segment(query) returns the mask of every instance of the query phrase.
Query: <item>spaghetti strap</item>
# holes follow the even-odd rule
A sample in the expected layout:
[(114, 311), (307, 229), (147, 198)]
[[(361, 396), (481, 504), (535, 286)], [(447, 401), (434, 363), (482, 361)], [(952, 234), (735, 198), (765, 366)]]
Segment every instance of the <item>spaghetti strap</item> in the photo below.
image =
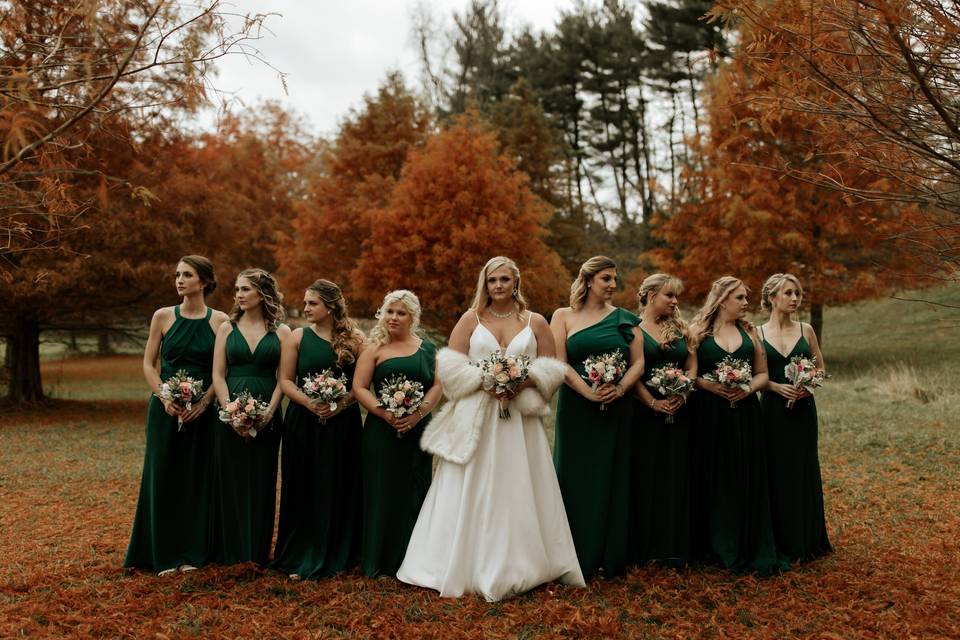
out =
[(479, 316), (479, 315), (476, 309), (473, 309), (474, 313), (476, 319), (478, 324), (482, 324), (481, 323)]
[(529, 310), (527, 310), (528, 316), (528, 318), (526, 326), (529, 327), (532, 319), (532, 312)]
[[(758, 327), (759, 333), (760, 331), (761, 339), (766, 342), (764, 330), (762, 325), (759, 325)], [(801, 326), (801, 330), (802, 332), (802, 328)]]

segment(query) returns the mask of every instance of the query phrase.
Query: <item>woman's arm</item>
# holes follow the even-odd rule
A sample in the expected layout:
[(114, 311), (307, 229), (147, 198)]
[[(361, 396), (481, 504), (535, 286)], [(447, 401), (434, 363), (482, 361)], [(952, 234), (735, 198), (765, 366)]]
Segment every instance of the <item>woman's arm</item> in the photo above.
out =
[[(403, 433), (412, 429), (432, 411), (437, 405), (443, 393), (443, 388), (438, 375), (434, 375), (434, 380), (433, 384), (426, 394), (420, 408), (414, 413), (402, 417), (394, 421), (393, 425), (399, 433)], [(436, 371), (436, 362), (434, 366), (434, 371)]]
[[(278, 381), (271, 396), (269, 403), (268, 415), (264, 418), (264, 423), (268, 423), (273, 417), (280, 406), (283, 396), (283, 390), (280, 384), (279, 363), (276, 375)], [(281, 344), (281, 359), (283, 351), (283, 344), (289, 340), (291, 331), (286, 324), (281, 323), (276, 330), (277, 336)]]
[(219, 327), (216, 336), (214, 350), (213, 373), (213, 386), (217, 399), (222, 407), (226, 405), (229, 401), (229, 390), (226, 381), (227, 370), (226, 349), (226, 342), (231, 330), (231, 324), (225, 323)]
[(767, 387), (769, 380), (765, 348), (760, 340), (756, 327), (751, 326), (749, 330), (749, 334), (754, 346), (754, 353), (752, 365), (752, 374), (749, 391), (738, 388), (733, 389), (729, 397), (733, 403)]
[(566, 343), (566, 322), (571, 312), (570, 308), (563, 308), (555, 310), (550, 323), (551, 331), (553, 335), (556, 352), (556, 358), (567, 364), (564, 379), (566, 385), (587, 399), (594, 402), (601, 402), (600, 398), (568, 363), (565, 349)]
[[(149, 333), (147, 342), (145, 346), (143, 361), (143, 368), (144, 376), (153, 394), (159, 398), (161, 391), (162, 380), (157, 367), (158, 358), (164, 335), (172, 324), (173, 314), (171, 308), (161, 308), (154, 313), (151, 320)], [(182, 410), (170, 401), (160, 399), (168, 415), (178, 416), (182, 415)]]
[(358, 358), (352, 385), (354, 394), (358, 402), (370, 413), (393, 425), (395, 416), (378, 405), (377, 397), (370, 389), (375, 368), (378, 348), (371, 346), (363, 351)]
[(449, 338), (447, 347), (466, 355), (469, 351), (469, 339), (479, 323), (476, 315), (471, 309), (462, 314), (454, 328)]

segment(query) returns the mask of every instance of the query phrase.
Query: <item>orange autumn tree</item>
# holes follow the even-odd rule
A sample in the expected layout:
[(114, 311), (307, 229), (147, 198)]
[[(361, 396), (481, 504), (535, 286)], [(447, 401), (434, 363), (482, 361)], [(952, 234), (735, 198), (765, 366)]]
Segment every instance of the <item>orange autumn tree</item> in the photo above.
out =
[(349, 299), (353, 290), (349, 275), (360, 257), (362, 242), (368, 235), (371, 224), (369, 214), (387, 203), (410, 150), (421, 145), (430, 131), (430, 120), (426, 111), (406, 88), (400, 74), (390, 74), (374, 97), (366, 96), (363, 110), (353, 114), (342, 124), (338, 136), (319, 159), (320, 168), (309, 181), (307, 197), (298, 203), (291, 231), (280, 236), (276, 250), (283, 288), (296, 296), (319, 276), (338, 282)]
[(524, 294), (534, 309), (548, 314), (563, 301), (570, 282), (557, 253), (545, 244), (546, 226), (551, 214), (549, 206), (531, 191), (526, 174), (517, 170), (514, 161), (502, 153), (495, 133), (471, 114), (456, 119), (451, 127), (429, 140), (424, 150), (413, 151), (386, 207), (371, 215), (375, 223), (353, 276), (357, 295), (372, 306), (378, 305), (387, 291), (404, 287), (417, 293), (423, 305), (425, 321), (447, 332), (471, 302), (480, 269), (491, 256), (504, 255), (514, 258), (521, 270)]
[(816, 115), (776, 108), (773, 104), (752, 99), (770, 88), (769, 80), (750, 73), (737, 54), (706, 86), (709, 135), (692, 141), (697, 157), (703, 157), (702, 167), (691, 172), (694, 195), (670, 217), (655, 219), (654, 235), (661, 245), (644, 255), (651, 267), (675, 273), (687, 282), (687, 299), (699, 301), (715, 278), (729, 273), (743, 278), (756, 296), (767, 275), (785, 271), (796, 274), (804, 283), (813, 326), (820, 333), (824, 306), (843, 304), (889, 292), (900, 284), (909, 267), (904, 256), (886, 239), (909, 228), (917, 218), (916, 205), (885, 201), (855, 201), (835, 189), (775, 172), (769, 167), (791, 165), (812, 172), (831, 172), (848, 185), (865, 190), (883, 189), (883, 178), (856, 167), (830, 162), (848, 150), (844, 138), (818, 135)]

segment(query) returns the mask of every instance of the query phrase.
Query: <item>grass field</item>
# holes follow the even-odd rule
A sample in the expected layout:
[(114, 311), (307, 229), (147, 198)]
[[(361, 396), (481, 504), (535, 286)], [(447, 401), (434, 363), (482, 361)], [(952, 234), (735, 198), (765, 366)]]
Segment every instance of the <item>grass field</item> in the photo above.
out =
[[(833, 555), (766, 580), (708, 569), (671, 570), (653, 567), (634, 571), (624, 579), (592, 582), (585, 590), (552, 585), (503, 603), (489, 604), (475, 597), (450, 600), (388, 580), (368, 580), (355, 575), (302, 584), (252, 567), (211, 568), (166, 579), (120, 570), (136, 500), (142, 456), (146, 393), (137, 356), (46, 361), (43, 374), (49, 391), (60, 400), (48, 410), (8, 412), (0, 418), (0, 637), (259, 638), (419, 637), (848, 638), (960, 638), (960, 394), (960, 311), (930, 305), (887, 300), (827, 312), (824, 351), (835, 378), (817, 395), (821, 418), (821, 455)], [(946, 290), (926, 295), (938, 302), (958, 304), (957, 296)]]

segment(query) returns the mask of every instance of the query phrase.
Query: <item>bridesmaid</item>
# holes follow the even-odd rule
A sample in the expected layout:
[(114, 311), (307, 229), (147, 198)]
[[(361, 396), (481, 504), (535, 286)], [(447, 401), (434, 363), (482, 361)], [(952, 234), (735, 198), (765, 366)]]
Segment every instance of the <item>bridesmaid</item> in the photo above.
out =
[(230, 315), (231, 322), (223, 324), (218, 331), (214, 353), (213, 383), (220, 405), (224, 406), (241, 392), (248, 391), (260, 400), (269, 402), (269, 409), (264, 421), (265, 427), (254, 437), (240, 435), (228, 424), (218, 423), (214, 429), (214, 489), (212, 522), (212, 560), (222, 564), (249, 562), (267, 564), (272, 540), (275, 509), (280, 420), (275, 418), (282, 396), (276, 381), (282, 342), (289, 334), (289, 328), (283, 324), (282, 296), (273, 277), (262, 268), (243, 270), (236, 279), (234, 307)]
[[(756, 391), (764, 387), (768, 379), (765, 355), (755, 329), (745, 319), (748, 301), (746, 287), (736, 277), (726, 276), (714, 281), (704, 304), (692, 322), (690, 334), (691, 342), (697, 345), (698, 378), (695, 385), (707, 393), (698, 394), (695, 404), (694, 465), (698, 470), (698, 502), (694, 511), (695, 528), (702, 528), (705, 538), (702, 542), (705, 557), (735, 571), (752, 571), (767, 575), (788, 567), (778, 557), (774, 541), (768, 489), (765, 442)], [(747, 362), (752, 368), (751, 390), (731, 389), (704, 379), (727, 356)]]
[[(788, 384), (784, 372), (792, 357), (815, 357), (818, 367), (823, 368), (824, 362), (817, 338), (811, 326), (791, 318), (803, 300), (803, 289), (798, 279), (790, 274), (777, 273), (771, 276), (761, 289), (761, 307), (772, 315), (760, 330), (770, 369), (769, 380), (761, 401), (761, 406), (766, 436), (771, 508), (777, 548), (793, 561), (809, 560), (832, 552), (826, 529), (821, 476), (817, 450), (818, 424), (816, 405), (813, 396)], [(793, 408), (786, 408), (787, 400), (794, 400)]]
[[(630, 532), (631, 561), (636, 564), (661, 562), (676, 566), (687, 565), (691, 559), (690, 532), (690, 484), (689, 415), (684, 398), (680, 396), (665, 397), (647, 384), (654, 370), (665, 365), (680, 368), (692, 379), (696, 378), (696, 354), (688, 349), (686, 337), (687, 328), (680, 316), (677, 299), (683, 288), (681, 280), (661, 273), (646, 277), (639, 290), (639, 298), (645, 373), (635, 388), (640, 398), (634, 421), (631, 468), (633, 472)], [(665, 420), (672, 415), (670, 424)]]
[[(207, 410), (213, 399), (212, 374), (213, 349), (216, 331), (227, 319), (226, 314), (206, 306), (205, 297), (217, 287), (212, 263), (204, 256), (190, 255), (181, 258), (176, 267), (175, 279), (177, 292), (183, 299), (180, 305), (158, 309), (153, 315), (143, 361), (144, 375), (153, 394), (148, 405), (145, 454), (140, 492), (130, 541), (124, 565), (154, 571), (161, 575), (192, 570), (209, 560), (210, 457), (212, 448), (212, 411)], [(204, 396), (187, 411), (159, 398), (161, 383), (182, 369), (209, 387)], [(183, 419), (183, 428), (179, 428), (178, 419)], [(159, 356), (160, 370), (155, 367)]]
[(346, 302), (339, 287), (328, 280), (320, 279), (313, 283), (304, 293), (304, 315), (312, 324), (294, 330), (283, 343), (280, 370), (280, 387), (291, 401), (284, 417), (281, 456), (281, 493), (278, 537), (272, 566), (294, 578), (321, 579), (349, 569), (358, 564), (362, 532), (361, 415), (351, 390), (332, 412), (326, 403), (314, 404), (300, 389), (307, 376), (329, 369), (337, 376), (346, 375), (350, 389), (357, 358), (364, 345), (364, 337), (348, 314)]
[[(434, 377), (436, 348), (430, 341), (417, 337), (421, 308), (418, 298), (409, 290), (398, 290), (388, 293), (376, 315), (377, 323), (371, 333), (371, 346), (360, 353), (352, 387), (357, 399), (368, 412), (362, 435), (364, 501), (361, 567), (367, 577), (395, 576), (402, 562), (414, 526), (431, 481), (432, 457), (420, 449), (419, 441), (431, 411), (441, 397), (442, 387)], [(423, 384), (425, 396), (421, 409), (413, 414), (399, 419), (379, 406), (376, 394), (384, 380), (398, 374)]]
[[(551, 325), (557, 348), (557, 358), (568, 363), (564, 383), (559, 390), (555, 432), (554, 461), (580, 565), (585, 579), (601, 572), (608, 578), (624, 573), (628, 562), (628, 528), (632, 415), (633, 400), (623, 399), (624, 391), (633, 387), (643, 372), (643, 343), (639, 340), (638, 317), (629, 312), (613, 306), (610, 301), (617, 289), (617, 265), (607, 257), (597, 256), (585, 261), (571, 286), (570, 307), (558, 309), (552, 316)], [(630, 365), (619, 382), (605, 384), (594, 392), (584, 379), (584, 359), (618, 351)]]

